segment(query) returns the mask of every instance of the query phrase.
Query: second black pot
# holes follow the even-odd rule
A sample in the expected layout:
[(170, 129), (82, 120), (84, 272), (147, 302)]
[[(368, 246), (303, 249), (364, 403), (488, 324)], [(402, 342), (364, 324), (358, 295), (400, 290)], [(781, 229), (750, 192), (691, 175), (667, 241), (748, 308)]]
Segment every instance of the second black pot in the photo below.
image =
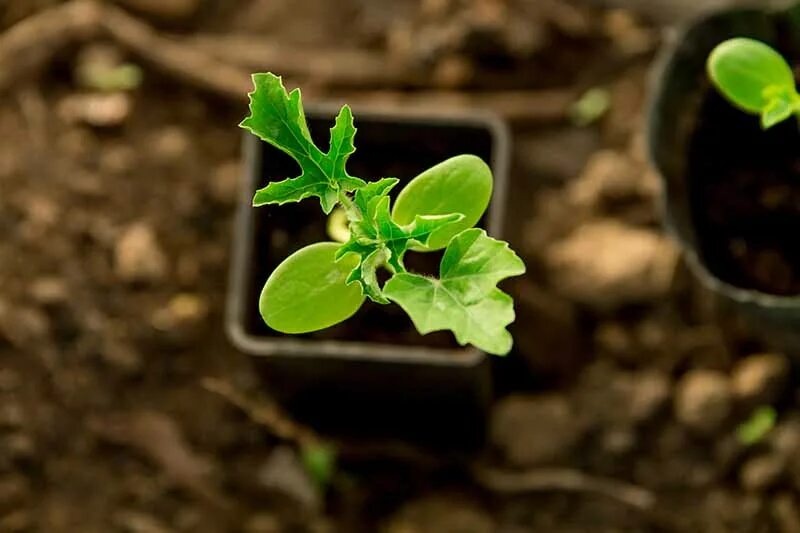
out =
[[(735, 109), (710, 85), (706, 71), (706, 58), (718, 44), (733, 37), (747, 37), (770, 43), (795, 63), (800, 57), (800, 8), (783, 9), (736, 9), (716, 14), (697, 21), (680, 32), (668, 47), (656, 70), (648, 124), (648, 139), (651, 161), (662, 177), (664, 186), (664, 212), (667, 225), (683, 249), (690, 267), (706, 286), (740, 311), (768, 342), (788, 351), (800, 351), (800, 292), (787, 280), (785, 288), (780, 285), (788, 267), (800, 270), (800, 254), (795, 255), (789, 243), (796, 244), (800, 229), (800, 168), (791, 170), (795, 157), (800, 164), (800, 132), (794, 120), (766, 132), (761, 130), (758, 118)], [(777, 160), (789, 162), (786, 173), (775, 171), (770, 165)], [(749, 263), (764, 260), (761, 271), (752, 276)], [(770, 186), (775, 190), (774, 209), (763, 196), (769, 194)], [(769, 245), (789, 252), (770, 256)]]

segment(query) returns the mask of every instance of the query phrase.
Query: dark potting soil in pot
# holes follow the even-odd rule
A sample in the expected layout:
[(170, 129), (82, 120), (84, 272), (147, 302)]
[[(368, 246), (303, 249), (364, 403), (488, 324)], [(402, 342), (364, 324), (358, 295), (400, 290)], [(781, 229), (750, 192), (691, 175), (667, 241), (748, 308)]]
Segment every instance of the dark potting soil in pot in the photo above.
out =
[[(394, 198), (409, 180), (428, 168), (450, 157), (463, 153), (474, 154), (489, 162), (491, 158), (492, 136), (485, 127), (445, 123), (430, 125), (413, 122), (395, 124), (366, 118), (360, 120), (356, 112), (355, 124), (358, 129), (356, 140), (357, 149), (348, 162), (348, 173), (366, 180), (374, 180), (384, 177), (398, 177), (401, 181), (391, 194)], [(258, 298), (262, 287), (272, 271), (289, 255), (299, 249), (315, 242), (331, 240), (326, 231), (327, 217), (322, 212), (317, 198), (309, 198), (300, 203), (256, 208), (255, 239), (260, 245), (256, 251), (248, 296), (248, 313), (246, 326), (251, 333), (262, 336), (281, 335), (265, 325), (258, 313)], [(352, 318), (331, 328), (299, 337), (408, 345), (420, 345), (439, 348), (457, 348), (457, 344), (450, 332), (436, 332), (423, 336), (417, 332), (406, 313), (396, 305), (379, 305), (368, 300)], [(299, 168), (290, 157), (262, 142), (263, 158), (262, 183), (299, 175)], [(408, 252), (404, 260), (409, 270), (426, 274), (437, 274), (442, 252), (425, 254)], [(319, 147), (326, 147), (332, 120), (308, 117), (310, 133)]]
[(731, 105), (710, 87), (700, 107), (697, 124), (689, 142), (689, 161), (687, 180), (698, 247), (703, 260), (713, 275), (734, 286), (775, 295), (800, 295), (800, 129), (796, 120), (790, 120), (766, 131), (761, 129), (758, 117), (744, 113)]

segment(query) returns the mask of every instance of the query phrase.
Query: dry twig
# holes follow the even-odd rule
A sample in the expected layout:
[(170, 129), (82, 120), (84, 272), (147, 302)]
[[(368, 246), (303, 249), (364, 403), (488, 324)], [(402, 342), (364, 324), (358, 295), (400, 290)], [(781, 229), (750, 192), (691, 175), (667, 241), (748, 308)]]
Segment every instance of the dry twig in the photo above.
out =
[[(575, 98), (573, 90), (495, 91), (470, 94), (451, 91), (423, 91), (405, 92), (373, 89), (381, 86), (410, 85), (423, 86), (427, 80), (410, 70), (394, 64), (383, 54), (352, 50), (314, 50), (291, 48), (244, 36), (178, 38), (163, 35), (144, 22), (117, 7), (90, 0), (73, 0), (59, 6), (42, 11), (16, 24), (0, 36), (0, 90), (22, 79), (26, 73), (47, 63), (65, 44), (97, 35), (107, 35), (157, 69), (180, 80), (231, 99), (243, 100), (251, 87), (250, 74), (251, 70), (270, 70), (295, 76), (317, 86), (354, 87), (363, 90), (333, 93), (336, 98), (358, 103), (439, 111), (456, 108), (489, 109), (513, 121), (528, 122), (549, 122), (563, 119)], [(306, 95), (313, 99), (314, 93), (310, 89)]]
[(0, 90), (4, 89), (32, 72), (36, 71), (48, 62), (56, 52), (77, 38), (85, 38), (92, 35), (97, 31), (102, 11), (99, 5), (91, 0), (73, 0), (70, 2), (47, 9), (15, 24), (0, 35)]
[(203, 388), (215, 394), (241, 410), (254, 422), (268, 429), (274, 436), (301, 446), (312, 446), (321, 442), (321, 438), (312, 430), (294, 421), (274, 402), (265, 398), (253, 399), (246, 396), (236, 389), (228, 382), (214, 378), (205, 378), (202, 382)]
[(479, 484), (491, 491), (507, 494), (542, 491), (555, 491), (578, 492), (598, 494), (643, 511), (651, 511), (656, 503), (655, 496), (649, 491), (640, 487), (612, 479), (591, 476), (576, 470), (564, 468), (544, 468), (518, 472), (482, 467), (476, 467), (473, 472)]

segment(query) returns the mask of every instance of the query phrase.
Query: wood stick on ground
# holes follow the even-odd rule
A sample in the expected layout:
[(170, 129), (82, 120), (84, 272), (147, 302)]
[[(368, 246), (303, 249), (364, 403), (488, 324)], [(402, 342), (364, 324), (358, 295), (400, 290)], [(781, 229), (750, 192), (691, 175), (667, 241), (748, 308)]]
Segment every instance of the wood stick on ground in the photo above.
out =
[(198, 86), (235, 99), (242, 99), (252, 88), (249, 72), (218, 60), (199, 49), (187, 46), (173, 39), (162, 36), (148, 25), (122, 10), (112, 6), (105, 6), (101, 24), (104, 30), (120, 44), (133, 52), (145, 61), (172, 75)]
[[(188, 83), (231, 99), (244, 100), (251, 87), (250, 68), (235, 65), (246, 60), (232, 60), (234, 48), (247, 47), (243, 40), (228, 42), (226, 53), (211, 54), (208, 49), (213, 48), (210, 40), (199, 46), (186, 40), (162, 35), (147, 24), (117, 7), (98, 3), (92, 0), (73, 0), (59, 6), (45, 10), (18, 23), (0, 36), (0, 90), (22, 78), (26, 67), (44, 65), (63, 45), (101, 33), (106, 34), (149, 64), (169, 75)], [(445, 112), (449, 109), (489, 109), (512, 121), (523, 122), (549, 122), (562, 120), (577, 96), (571, 89), (528, 91), (521, 90), (468, 93), (429, 90), (408, 92), (383, 90), (340, 92), (332, 93), (340, 100), (392, 108), (414, 108), (436, 112)], [(330, 52), (311, 61), (301, 50), (290, 54), (290, 49), (277, 47), (269, 53), (260, 70), (286, 71), (308, 79), (333, 84), (402, 83), (409, 74), (389, 68), (379, 57), (355, 51)], [(333, 65), (349, 62), (354, 63), (335, 78)], [(314, 92), (309, 89), (306, 100), (313, 100)], [(325, 91), (325, 99), (330, 99), (330, 93)], [(248, 55), (247, 62), (256, 60)]]
[(628, 505), (641, 511), (650, 511), (654, 508), (656, 501), (654, 494), (647, 490), (637, 486), (616, 480), (591, 476), (576, 470), (564, 468), (543, 468), (516, 472), (483, 467), (478, 467), (473, 470), (476, 481), (485, 488), (494, 492), (508, 494), (542, 491), (555, 491), (580, 492), (598, 494)]
[(198, 50), (221, 61), (235, 65), (251, 72), (267, 70), (322, 86), (375, 88), (401, 85), (422, 86), (429, 77), (424, 78), (395, 62), (385, 53), (353, 48), (333, 47), (322, 49), (283, 44), (256, 36), (235, 34), (231, 35), (197, 35), (183, 39), (181, 45)]
[(44, 10), (13, 25), (0, 35), (0, 90), (6, 89), (12, 84), (41, 68), (49, 62), (55, 53), (77, 38), (86, 38), (96, 34), (103, 11), (100, 5), (91, 0), (73, 0), (73, 1)]
[(205, 378), (201, 383), (202, 387), (222, 398), (242, 411), (254, 422), (264, 427), (274, 435), (279, 438), (301, 446), (311, 446), (321, 443), (322, 439), (312, 430), (294, 421), (273, 401), (264, 397), (256, 399), (248, 397), (227, 382), (216, 378)]

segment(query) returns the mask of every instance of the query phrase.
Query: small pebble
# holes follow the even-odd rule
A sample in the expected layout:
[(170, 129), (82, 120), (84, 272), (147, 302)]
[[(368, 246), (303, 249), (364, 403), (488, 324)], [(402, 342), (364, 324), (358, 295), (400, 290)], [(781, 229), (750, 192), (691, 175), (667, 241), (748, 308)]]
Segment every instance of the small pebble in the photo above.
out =
[(784, 391), (789, 379), (790, 367), (788, 359), (782, 355), (769, 353), (749, 356), (738, 362), (732, 371), (731, 378), (733, 392), (737, 400), (746, 406), (753, 407), (760, 405), (766, 405), (774, 403)]
[(145, 223), (137, 222), (126, 228), (118, 240), (115, 251), (115, 272), (120, 279), (127, 282), (156, 282), (164, 279), (167, 273), (168, 265), (167, 259), (157, 240), (155, 233), (151, 227)]
[(739, 475), (740, 483), (744, 489), (755, 492), (763, 491), (772, 487), (778, 483), (784, 475), (786, 468), (786, 463), (780, 456), (772, 454), (766, 454), (754, 457), (745, 462), (740, 471)]
[(733, 402), (733, 395), (728, 377), (721, 372), (710, 370), (693, 370), (684, 375), (677, 385), (674, 401), (674, 410), (677, 420), (687, 427), (699, 433), (710, 434), (721, 428), (731, 414)]

